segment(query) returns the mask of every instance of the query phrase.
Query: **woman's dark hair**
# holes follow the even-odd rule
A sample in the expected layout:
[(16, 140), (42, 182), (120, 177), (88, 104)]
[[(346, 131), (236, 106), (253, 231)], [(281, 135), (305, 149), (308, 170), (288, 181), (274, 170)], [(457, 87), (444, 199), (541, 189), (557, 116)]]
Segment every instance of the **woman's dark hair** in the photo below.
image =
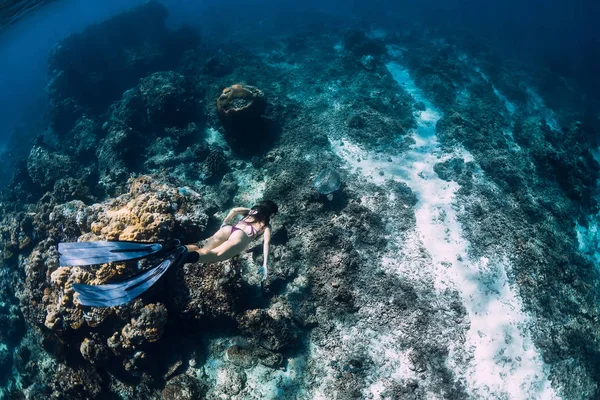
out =
[(264, 200), (259, 203), (251, 208), (251, 212), (249, 212), (249, 216), (256, 222), (264, 223), (266, 225), (270, 225), (270, 217), (274, 214), (278, 212), (278, 207), (273, 201), (269, 200)]

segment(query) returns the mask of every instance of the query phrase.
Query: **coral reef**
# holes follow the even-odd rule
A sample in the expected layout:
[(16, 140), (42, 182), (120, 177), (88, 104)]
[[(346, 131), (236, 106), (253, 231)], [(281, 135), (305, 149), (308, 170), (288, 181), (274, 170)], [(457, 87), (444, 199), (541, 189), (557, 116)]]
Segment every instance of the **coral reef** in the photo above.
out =
[(185, 76), (174, 72), (157, 72), (141, 80), (139, 86), (139, 91), (143, 100), (144, 105), (149, 123), (159, 127), (185, 127), (196, 119), (197, 109), (197, 101), (193, 95), (193, 90), (189, 81)]
[[(461, 182), (458, 201), (466, 206), (460, 218), (473, 252), (479, 255), (505, 254), (513, 264), (513, 275), (526, 309), (536, 317), (534, 340), (541, 350), (546, 361), (552, 363), (557, 375), (552, 375), (556, 385), (564, 387), (565, 398), (576, 398), (577, 390), (591, 395), (598, 388), (594, 382), (599, 371), (585, 354), (597, 354), (599, 350), (592, 339), (586, 346), (575, 337), (590, 335), (591, 323), (588, 316), (588, 308), (580, 305), (594, 302), (597, 274), (578, 254), (575, 231), (563, 221), (580, 219), (582, 214), (594, 213), (598, 206), (595, 195), (599, 166), (588, 150), (575, 139), (571, 123), (559, 124), (560, 119), (547, 109), (540, 98), (533, 95), (532, 83), (527, 80), (521, 82), (522, 91), (507, 89), (504, 98), (505, 81), (499, 82), (496, 75), (490, 78), (466, 65), (469, 61), (449, 47), (441, 48), (423, 43), (415, 50), (405, 54), (406, 60), (413, 68), (415, 79), (446, 113), (437, 125), (442, 146), (452, 147), (459, 143), (472, 153), (476, 162), (497, 186), (484, 182), (463, 186), (464, 176), (460, 162), (450, 160), (436, 169), (442, 178)], [(575, 356), (587, 369), (586, 373), (579, 371), (580, 381), (576, 383), (567, 376), (567, 360)], [(570, 328), (549, 330), (547, 325), (564, 318), (570, 319)], [(455, 97), (458, 89), (478, 94), (467, 100)], [(532, 276), (555, 277), (538, 280)], [(594, 282), (589, 286), (582, 282)]]
[[(77, 201), (50, 208), (48, 214), (39, 213), (33, 223), (33, 230), (43, 230), (50, 238), (39, 243), (30, 256), (25, 271), (28, 278), (22, 295), (30, 299), (38, 299), (24, 313), (28, 319), (56, 331), (79, 328), (84, 323), (90, 326), (97, 326), (112, 315), (110, 309), (100, 309), (88, 314), (85, 321), (82, 309), (77, 304), (71, 284), (77, 282), (97, 284), (121, 277), (125, 277), (133, 271), (125, 267), (113, 268), (107, 264), (93, 271), (75, 267), (57, 267), (56, 240), (72, 240), (78, 236), (83, 240), (137, 240), (148, 241), (164, 239), (171, 235), (198, 239), (208, 220), (206, 212), (210, 213), (214, 206), (199, 199), (192, 200), (181, 196), (175, 187), (144, 176), (130, 181), (130, 192), (112, 200), (106, 204), (98, 204), (88, 207)], [(123, 332), (125, 342), (129, 344), (129, 333), (135, 336), (136, 325), (144, 324), (148, 318), (143, 316), (153, 310), (141, 309), (133, 320), (127, 334)], [(71, 237), (57, 238), (56, 227), (63, 228)], [(167, 311), (154, 310), (152, 319), (158, 320), (157, 316)], [(156, 336), (161, 328), (156, 327)], [(52, 227), (43, 222), (48, 221)]]
[[(196, 82), (174, 71), (185, 52), (198, 47), (199, 37), (194, 30), (187, 28), (172, 31), (166, 28), (167, 9), (157, 2), (151, 1), (107, 21), (86, 28), (83, 32), (69, 36), (54, 47), (49, 57), (48, 102), (50, 129), (36, 140), (36, 145), (29, 153), (26, 177), (20, 174), (14, 176), (13, 198), (39, 195), (39, 192), (52, 191), (55, 183), (66, 178), (76, 179), (88, 189), (71, 197), (64, 193), (64, 183), (55, 195), (65, 201), (73, 199), (92, 201), (108, 193), (112, 195), (127, 190), (123, 184), (131, 172), (152, 173), (152, 164), (145, 164), (141, 154), (158, 139), (170, 138), (161, 142), (161, 148), (155, 151), (165, 154), (172, 151), (185, 152), (194, 142), (193, 137), (202, 129), (203, 117), (199, 110), (203, 91), (197, 91)], [(180, 164), (190, 159), (189, 155), (180, 159)]]
[(138, 170), (146, 148), (159, 142), (161, 146), (156, 149), (156, 153), (165, 153), (192, 144), (190, 140), (198, 129), (196, 123), (201, 120), (197, 112), (197, 102), (189, 80), (183, 76), (174, 72), (159, 72), (142, 79), (138, 86), (125, 92), (122, 99), (112, 106), (112, 115), (102, 129), (107, 132), (97, 152), (98, 166), (103, 184), (107, 186), (116, 181), (124, 181), (130, 172)]

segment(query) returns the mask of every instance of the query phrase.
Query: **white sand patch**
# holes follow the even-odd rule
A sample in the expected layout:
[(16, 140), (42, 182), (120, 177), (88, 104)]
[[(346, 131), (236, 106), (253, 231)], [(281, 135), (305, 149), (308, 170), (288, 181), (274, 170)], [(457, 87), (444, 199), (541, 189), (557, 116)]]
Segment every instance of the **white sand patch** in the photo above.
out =
[(404, 52), (408, 51), (407, 47), (403, 47), (398, 45), (393, 44), (391, 45), (386, 45), (386, 48), (389, 55), (393, 57), (401, 57)]
[(476, 397), (489, 398), (503, 394), (512, 399), (534, 398), (539, 399), (552, 399), (557, 397), (547, 378), (548, 367), (543, 362), (526, 329), (530, 323), (529, 318), (522, 310), (522, 303), (510, 286), (507, 275), (510, 266), (507, 261), (492, 263), (483, 257), (479, 262), (471, 265), (470, 271), (465, 269), (466, 274), (457, 277), (456, 282), (461, 289), (471, 324), (466, 336), (466, 340), (474, 357), (471, 363), (472, 368), (467, 377), (470, 389)]
[(461, 225), (458, 221), (453, 201), (458, 184), (443, 182), (432, 169), (437, 157), (432, 156), (437, 152), (437, 138), (433, 121), (437, 121), (441, 115), (427, 102), (406, 71), (397, 63), (389, 63), (388, 68), (394, 77), (416, 100), (425, 102), (427, 118), (421, 120), (415, 136), (421, 138), (412, 149), (413, 158), (422, 157), (416, 168), (404, 178), (406, 184), (416, 193), (419, 200), (416, 213), (417, 227), (424, 245), (431, 256), (436, 272), (436, 287), (442, 289), (445, 285), (454, 286), (461, 294), (471, 322), (466, 340), (475, 356), (465, 377), (470, 391), (496, 396), (507, 395), (511, 398), (556, 398), (555, 392), (551, 388), (545, 372), (547, 368), (532, 344), (529, 334), (522, 329), (530, 319), (522, 310), (522, 304), (508, 283), (506, 271), (509, 265), (505, 262), (493, 265), (486, 259), (468, 260), (466, 256), (470, 244), (463, 238)]
[(228, 148), (227, 144), (220, 132), (213, 128), (208, 128), (205, 132), (205, 140), (207, 144), (212, 145), (217, 145), (226, 148)]
[[(516, 110), (516, 105), (508, 100), (509, 99), (505, 96), (492, 84), (492, 88), (495, 94), (505, 105), (507, 109), (512, 116)], [(486, 82), (489, 82), (489, 78), (481, 71), (479, 67), (474, 68), (482, 77)]]
[[(459, 349), (451, 351), (447, 365), (466, 381), (468, 392), (485, 397), (515, 398), (557, 398), (547, 377), (546, 368), (525, 327), (529, 324), (529, 316), (522, 311), (522, 305), (508, 281), (507, 275), (508, 263), (495, 261), (491, 262), (487, 259), (469, 260), (467, 256), (469, 244), (463, 237), (461, 224), (457, 220), (455, 197), (458, 184), (441, 180), (433, 170), (434, 164), (455, 155), (461, 157), (470, 162), (473, 157), (463, 149), (456, 150), (454, 154), (442, 154), (438, 147), (435, 124), (442, 116), (420, 92), (406, 70), (396, 63), (390, 63), (386, 66), (400, 85), (414, 97), (415, 101), (422, 101), (427, 108), (419, 114), (418, 127), (413, 133), (416, 144), (406, 153), (399, 157), (391, 156), (392, 162), (387, 161), (388, 156), (378, 157), (345, 140), (332, 140), (332, 149), (346, 162), (347, 168), (378, 184), (383, 183), (385, 179), (392, 179), (406, 183), (417, 196), (416, 215), (417, 227), (410, 246), (410, 235), (404, 238), (403, 246), (413, 247), (413, 251), (425, 247), (431, 259), (430, 272), (434, 277), (434, 287), (441, 291), (447, 288), (458, 290), (461, 295), (471, 323), (466, 339), (466, 350), (469, 354), (467, 371), (453, 363), (460, 358)], [(406, 253), (395, 256), (387, 254), (381, 262), (384, 270), (404, 273), (420, 264), (418, 254)], [(381, 387), (381, 383), (373, 382), (369, 390), (374, 395)]]
[(589, 260), (593, 262), (596, 267), (600, 267), (600, 213), (596, 215), (588, 217), (588, 224), (587, 228), (577, 223), (575, 228), (579, 244), (579, 251), (586, 255)]
[[(310, 388), (312, 392), (311, 398), (314, 400), (331, 400), (329, 388), (335, 387), (336, 381), (336, 377), (339, 373), (334, 366), (339, 361), (336, 355), (338, 352), (332, 352), (329, 348), (317, 346), (314, 342), (310, 342), (308, 350), (309, 354), (307, 360), (330, 360), (326, 363), (318, 363), (319, 371), (319, 376), (314, 383), (314, 387)], [(347, 345), (349, 335), (340, 336), (339, 332), (345, 332), (346, 328), (342, 326), (338, 323), (334, 323), (335, 327), (329, 337), (335, 338), (336, 347), (344, 349)]]
[(411, 363), (409, 359), (410, 350), (400, 351), (396, 350), (404, 343), (403, 334), (399, 329), (387, 334), (381, 334), (369, 329), (365, 334), (369, 341), (368, 346), (368, 353), (371, 360), (377, 367), (379, 376), (366, 390), (367, 393), (371, 393), (376, 399), (380, 398), (383, 391), (390, 386), (385, 384), (392, 381), (400, 382), (404, 379), (414, 378), (416, 376), (415, 372), (409, 369)]
[(391, 156), (392, 162), (387, 161), (387, 156), (383, 159), (381, 155), (369, 153), (346, 139), (334, 140), (330, 138), (330, 145), (333, 151), (345, 161), (347, 169), (354, 172), (358, 172), (378, 184), (383, 184), (386, 179), (390, 179), (392, 170), (394, 165), (401, 161), (398, 157)]

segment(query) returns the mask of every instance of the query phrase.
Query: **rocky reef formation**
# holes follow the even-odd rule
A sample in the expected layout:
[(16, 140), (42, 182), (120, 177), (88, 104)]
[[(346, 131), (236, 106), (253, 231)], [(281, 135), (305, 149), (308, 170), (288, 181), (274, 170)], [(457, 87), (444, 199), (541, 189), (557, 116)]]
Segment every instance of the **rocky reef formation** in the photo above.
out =
[(234, 151), (246, 155), (252, 155), (258, 151), (264, 151), (265, 146), (269, 146), (274, 141), (272, 122), (262, 117), (267, 106), (267, 101), (263, 92), (257, 88), (241, 84), (236, 84), (225, 88), (217, 100), (217, 113), (225, 130), (225, 139)]
[[(477, 69), (469, 51), (443, 43), (432, 33), (418, 30), (383, 36), (370, 32), (317, 29), (309, 35), (275, 35), (268, 41), (235, 41), (236, 34), (209, 45), (190, 30), (171, 31), (165, 27), (165, 8), (153, 2), (64, 40), (51, 54), (49, 87), (50, 129), (36, 141), (1, 207), (2, 267), (0, 271), (0, 383), (12, 397), (64, 399), (310, 399), (524, 397), (533, 393), (556, 394), (568, 399), (597, 397), (600, 378), (597, 367), (598, 344), (597, 272), (580, 252), (572, 224), (598, 210), (594, 193), (600, 169), (590, 152), (588, 125), (580, 124), (554, 100), (552, 113), (537, 95), (534, 81), (489, 69), (490, 60), (479, 53)], [(249, 206), (262, 197), (278, 202), (281, 212), (274, 218), (268, 276), (259, 270), (264, 257), (258, 241), (234, 259), (209, 265), (186, 264), (169, 271), (149, 292), (122, 307), (82, 308), (72, 288), (73, 283), (99, 284), (127, 279), (154, 264), (156, 259), (88, 267), (59, 267), (56, 244), (62, 241), (128, 240), (153, 241), (177, 238), (186, 243), (200, 242), (215, 231), (229, 206)], [(324, 170), (330, 171), (331, 189), (315, 188), (315, 178)], [(107, 46), (106, 38), (128, 37)], [(494, 306), (494, 321), (483, 318)]]
[[(195, 81), (174, 71), (186, 52), (196, 48), (200, 42), (196, 32), (188, 27), (173, 31), (166, 28), (167, 9), (157, 2), (150, 2), (100, 24), (89, 27), (80, 34), (71, 35), (54, 47), (49, 57), (48, 106), (50, 129), (38, 138), (27, 159), (27, 173), (13, 175), (13, 198), (22, 197), (29, 193), (36, 195), (55, 189), (69, 179), (88, 189), (67, 196), (64, 200), (80, 200), (85, 201), (126, 190), (123, 184), (132, 172), (142, 173), (151, 172), (163, 167), (166, 153), (175, 152), (179, 155), (179, 164), (193, 161), (201, 163), (207, 152), (191, 146), (202, 130), (204, 117), (201, 111), (204, 93), (196, 87)], [(155, 157), (141, 157), (151, 146)]]
[(184, 29), (173, 32), (166, 28), (165, 23), (168, 13), (166, 8), (156, 1), (151, 2), (97, 25), (89, 27), (81, 34), (72, 35), (53, 48), (49, 61), (49, 81), (48, 85), (51, 126), (59, 135), (67, 135), (82, 115), (101, 113), (126, 90), (136, 85), (138, 80), (153, 72), (173, 69), (186, 50), (193, 48), (199, 43), (199, 38), (193, 31)]
[(188, 159), (194, 160), (196, 155), (203, 155), (190, 146), (193, 142), (194, 135), (198, 135), (201, 125), (201, 118), (198, 112), (198, 102), (192, 82), (184, 76), (174, 72), (158, 72), (140, 80), (137, 86), (125, 92), (121, 100), (112, 105), (110, 118), (102, 125), (105, 136), (99, 145), (97, 152), (97, 165), (102, 183), (109, 186), (116, 181), (122, 182), (131, 172), (148, 170), (144, 167), (152, 165), (145, 162), (147, 148), (152, 146), (154, 163), (159, 164), (158, 160), (170, 152), (186, 150)]

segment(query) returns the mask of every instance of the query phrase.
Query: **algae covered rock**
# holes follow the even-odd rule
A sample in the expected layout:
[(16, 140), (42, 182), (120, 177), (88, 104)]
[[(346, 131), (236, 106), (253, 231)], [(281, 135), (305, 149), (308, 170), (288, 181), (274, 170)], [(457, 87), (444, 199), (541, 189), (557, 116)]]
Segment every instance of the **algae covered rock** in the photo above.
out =
[(36, 146), (32, 148), (27, 161), (27, 169), (33, 183), (37, 184), (45, 188), (49, 188), (53, 186), (55, 182), (64, 177), (72, 175), (74, 170), (76, 170), (75, 165), (71, 159), (66, 155), (57, 153), (40, 146)]
[(103, 389), (103, 379), (98, 372), (89, 365), (86, 366), (72, 367), (64, 363), (57, 363), (56, 370), (52, 380), (48, 384), (53, 391), (51, 399), (67, 398), (99, 398)]
[(215, 183), (221, 180), (222, 177), (228, 172), (229, 168), (225, 154), (220, 148), (216, 148), (211, 150), (203, 164), (203, 168), (205, 175), (205, 181), (208, 183)]
[(162, 304), (158, 303), (156, 304), (149, 304), (143, 307), (138, 316), (132, 318), (130, 322), (122, 328), (121, 335), (125, 346), (136, 348), (148, 342), (154, 342), (158, 341), (164, 332), (168, 315), (166, 307)]
[(231, 262), (209, 264), (186, 264), (168, 277), (169, 295), (171, 305), (180, 318), (197, 320), (204, 319), (234, 318), (238, 304), (239, 290), (241, 286), (241, 278), (240, 269)]
[(80, 351), (83, 358), (92, 364), (100, 364), (107, 360), (108, 356), (108, 349), (107, 344), (103, 342), (95, 339), (85, 338), (80, 347)]
[(169, 72), (157, 72), (141, 80), (139, 86), (139, 90), (145, 105), (146, 112), (150, 123), (162, 127), (183, 127), (196, 119), (197, 100), (194, 99), (191, 83), (187, 78), (180, 74), (171, 71)]
[(288, 349), (296, 343), (298, 339), (298, 333), (296, 328), (289, 316), (280, 314), (269, 310), (256, 309), (247, 311), (242, 316), (239, 321), (240, 329), (250, 337), (251, 341), (260, 346), (272, 351), (280, 351)]
[(194, 378), (185, 374), (181, 374), (169, 380), (161, 393), (161, 400), (199, 400), (201, 397), (201, 384)]

